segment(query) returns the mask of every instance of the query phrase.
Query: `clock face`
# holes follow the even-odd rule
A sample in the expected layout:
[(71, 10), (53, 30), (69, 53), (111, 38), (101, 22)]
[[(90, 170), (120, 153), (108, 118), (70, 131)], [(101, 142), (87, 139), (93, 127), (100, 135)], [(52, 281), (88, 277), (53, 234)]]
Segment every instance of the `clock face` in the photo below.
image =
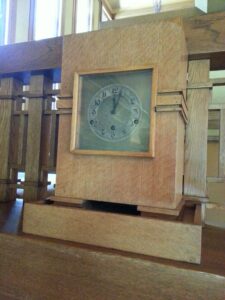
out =
[(111, 84), (104, 87), (97, 92), (92, 98), (89, 103), (87, 117), (90, 128), (95, 135), (101, 139), (108, 142), (115, 142), (120, 141), (129, 137), (135, 130), (139, 126), (141, 119), (141, 115), (142, 109), (140, 100), (134, 91), (130, 87), (120, 84)]
[(108, 152), (111, 155), (125, 153), (133, 155), (140, 152), (150, 156), (151, 132), (151, 123), (154, 110), (152, 103), (152, 69), (135, 69), (135, 70), (107, 72), (76, 74), (75, 79), (74, 103), (72, 119), (72, 124), (71, 141), (71, 151), (74, 152), (88, 154), (96, 154), (100, 151), (101, 155)]

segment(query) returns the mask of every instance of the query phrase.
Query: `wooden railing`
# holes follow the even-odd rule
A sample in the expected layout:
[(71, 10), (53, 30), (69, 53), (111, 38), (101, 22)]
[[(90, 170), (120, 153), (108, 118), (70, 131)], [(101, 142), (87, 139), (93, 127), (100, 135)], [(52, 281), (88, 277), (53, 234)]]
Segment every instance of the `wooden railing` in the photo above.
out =
[[(52, 81), (44, 75), (35, 75), (30, 77), (30, 82), (29, 86), (24, 86), (22, 82), (11, 77), (1, 79), (0, 92), (0, 190), (0, 201), (14, 200), (17, 196), (17, 189), (24, 189), (23, 197), (25, 201), (33, 201), (47, 197), (48, 175), (50, 173), (55, 172), (57, 147), (58, 113), (55, 104), (59, 90), (53, 88)], [(25, 172), (25, 180), (21, 183), (17, 177), (19, 172)]]

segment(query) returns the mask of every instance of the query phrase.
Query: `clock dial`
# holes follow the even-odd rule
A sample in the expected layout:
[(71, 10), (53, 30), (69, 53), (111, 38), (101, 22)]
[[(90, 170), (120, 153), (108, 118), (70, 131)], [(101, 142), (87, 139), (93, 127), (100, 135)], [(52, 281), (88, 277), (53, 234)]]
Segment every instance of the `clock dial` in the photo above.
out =
[(116, 142), (128, 138), (135, 130), (139, 126), (141, 119), (141, 111), (142, 113), (141, 103), (138, 97), (134, 91), (129, 87), (125, 85), (119, 84), (111, 84), (104, 87), (97, 92), (91, 99), (89, 104), (87, 117), (88, 123), (93, 133), (99, 138), (106, 141), (111, 142)]
[(150, 151), (151, 137), (151, 124), (154, 113), (152, 98), (152, 68), (131, 69), (122, 71), (105, 71), (76, 74), (75, 78), (74, 103), (72, 120), (71, 141), (71, 147), (72, 151), (84, 153), (100, 153), (108, 155), (127, 155), (126, 154), (138, 156), (140, 152), (149, 155)]

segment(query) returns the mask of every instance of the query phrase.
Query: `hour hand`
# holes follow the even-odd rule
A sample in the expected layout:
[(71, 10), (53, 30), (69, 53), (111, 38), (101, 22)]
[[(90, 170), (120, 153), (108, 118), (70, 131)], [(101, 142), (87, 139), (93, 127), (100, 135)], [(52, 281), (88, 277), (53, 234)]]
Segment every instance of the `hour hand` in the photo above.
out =
[(121, 91), (118, 92), (120, 93), (114, 94), (113, 99), (113, 109), (111, 110), (111, 114), (115, 114), (116, 113), (116, 109), (118, 105), (121, 94)]

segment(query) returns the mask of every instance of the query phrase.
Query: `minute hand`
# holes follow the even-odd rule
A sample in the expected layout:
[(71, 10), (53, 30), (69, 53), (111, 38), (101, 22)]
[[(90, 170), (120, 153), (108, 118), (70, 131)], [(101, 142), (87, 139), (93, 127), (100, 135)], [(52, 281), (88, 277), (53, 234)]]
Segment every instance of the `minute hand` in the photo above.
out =
[(121, 91), (116, 95), (114, 95), (113, 100), (113, 109), (111, 110), (111, 114), (115, 114), (116, 113), (116, 109), (119, 103), (119, 102), (121, 95)]

